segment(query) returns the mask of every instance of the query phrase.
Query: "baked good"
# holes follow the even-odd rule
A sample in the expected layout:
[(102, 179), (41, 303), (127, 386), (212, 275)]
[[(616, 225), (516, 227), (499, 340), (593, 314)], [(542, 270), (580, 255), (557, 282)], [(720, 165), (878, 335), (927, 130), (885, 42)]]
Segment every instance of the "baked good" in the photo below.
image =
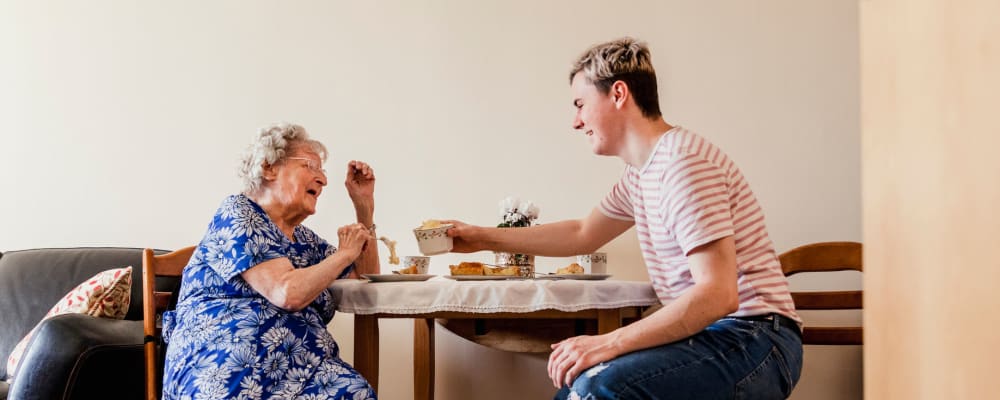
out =
[(417, 266), (415, 265), (411, 265), (408, 267), (396, 271), (400, 274), (418, 274)]
[(458, 265), (450, 265), (449, 267), (452, 275), (484, 275), (484, 264), (477, 262), (462, 262)]
[(516, 266), (506, 266), (502, 267), (484, 267), (484, 275), (501, 276), (518, 276), (520, 271), (520, 267)]
[(576, 263), (573, 263), (565, 267), (557, 269), (556, 273), (557, 275), (578, 274), (582, 274), (585, 272), (583, 267)]

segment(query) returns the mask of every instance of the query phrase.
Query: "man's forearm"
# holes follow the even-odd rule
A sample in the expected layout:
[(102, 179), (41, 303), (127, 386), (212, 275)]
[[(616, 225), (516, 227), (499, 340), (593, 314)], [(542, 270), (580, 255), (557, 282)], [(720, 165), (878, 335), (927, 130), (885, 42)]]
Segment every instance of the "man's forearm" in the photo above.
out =
[(568, 256), (593, 252), (599, 245), (588, 244), (582, 233), (582, 223), (578, 220), (565, 220), (557, 222), (529, 227), (511, 228), (483, 228), (481, 240), (487, 248), (502, 251), (555, 257)]
[(708, 287), (700, 287), (696, 284), (684, 294), (648, 317), (612, 332), (616, 342), (622, 354), (673, 342), (687, 338), (701, 331), (719, 319), (734, 311), (731, 307), (732, 302), (727, 299), (727, 295)]

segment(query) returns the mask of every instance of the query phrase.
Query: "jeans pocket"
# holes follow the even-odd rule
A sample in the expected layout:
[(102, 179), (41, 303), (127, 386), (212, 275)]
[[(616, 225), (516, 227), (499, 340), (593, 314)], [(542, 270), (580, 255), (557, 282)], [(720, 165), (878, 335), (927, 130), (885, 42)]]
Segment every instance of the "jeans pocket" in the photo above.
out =
[(785, 399), (790, 395), (794, 384), (785, 359), (776, 347), (772, 347), (767, 357), (753, 370), (736, 384), (736, 399), (760, 400)]

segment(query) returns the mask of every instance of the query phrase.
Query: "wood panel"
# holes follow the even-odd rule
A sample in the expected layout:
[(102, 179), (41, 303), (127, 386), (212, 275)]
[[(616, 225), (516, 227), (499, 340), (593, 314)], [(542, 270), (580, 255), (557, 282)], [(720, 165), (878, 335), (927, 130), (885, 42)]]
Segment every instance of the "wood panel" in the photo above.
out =
[(1000, 237), (1000, 121), (997, 116), (1000, 109), (1000, 2), (993, 0), (863, 0), (861, 6), (863, 221), (865, 310), (865, 397), (869, 399), (974, 399), (996, 398), (1000, 385), (993, 372), (1000, 338), (991, 328), (1000, 324), (1000, 290), (1000, 257), (996, 256)]

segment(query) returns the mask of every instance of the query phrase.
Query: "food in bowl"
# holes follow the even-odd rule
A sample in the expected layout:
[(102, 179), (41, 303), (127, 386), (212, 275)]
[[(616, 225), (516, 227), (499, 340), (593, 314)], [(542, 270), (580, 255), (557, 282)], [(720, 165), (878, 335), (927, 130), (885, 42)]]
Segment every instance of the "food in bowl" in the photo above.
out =
[(585, 271), (583, 267), (576, 263), (571, 263), (570, 265), (557, 269), (556, 274), (558, 275), (581, 274), (583, 274)]
[[(421, 253), (427, 256), (445, 253), (451, 251), (453, 247), (453, 238), (446, 234), (447, 230), (454, 226), (451, 224), (441, 224), (440, 221), (432, 220), (425, 221), (421, 226), (413, 230), (417, 240), (419, 249)], [(425, 228), (425, 226), (434, 226), (431, 228)]]
[(452, 275), (485, 275), (485, 265), (481, 263), (477, 262), (462, 262), (458, 265), (450, 265), (449, 267)]
[(443, 225), (440, 220), (436, 220), (430, 219), (432, 220), (427, 220), (423, 221), (421, 226), (416, 229), (432, 229), (440, 227)]

